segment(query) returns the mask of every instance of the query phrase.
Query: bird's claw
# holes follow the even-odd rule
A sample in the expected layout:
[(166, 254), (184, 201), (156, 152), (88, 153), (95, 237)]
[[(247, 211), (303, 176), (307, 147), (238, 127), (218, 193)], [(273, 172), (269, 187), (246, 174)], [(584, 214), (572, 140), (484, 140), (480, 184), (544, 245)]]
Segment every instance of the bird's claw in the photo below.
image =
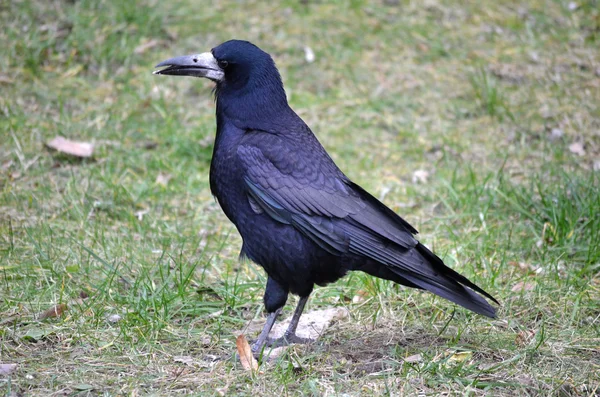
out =
[(293, 344), (308, 344), (316, 341), (313, 339), (300, 337), (294, 334), (287, 334), (287, 333), (283, 336), (275, 339), (271, 338), (267, 338), (263, 345), (258, 344), (258, 340), (251, 345), (251, 349), (256, 358), (258, 357), (264, 347), (275, 348), (292, 345)]
[(306, 344), (314, 342), (314, 339), (300, 337), (295, 334), (289, 334), (285, 333), (282, 337), (275, 339), (268, 338), (266, 342), (266, 346), (274, 348), (283, 346), (287, 346), (293, 344)]

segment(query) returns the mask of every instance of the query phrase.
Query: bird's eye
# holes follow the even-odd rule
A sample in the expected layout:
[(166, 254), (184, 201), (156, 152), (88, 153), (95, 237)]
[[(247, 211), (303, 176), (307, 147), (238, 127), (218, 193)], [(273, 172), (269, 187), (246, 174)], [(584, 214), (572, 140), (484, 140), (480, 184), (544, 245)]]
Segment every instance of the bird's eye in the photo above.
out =
[(219, 62), (218, 60), (218, 64), (221, 69), (224, 69), (228, 66), (228, 62), (224, 60), (220, 60)]

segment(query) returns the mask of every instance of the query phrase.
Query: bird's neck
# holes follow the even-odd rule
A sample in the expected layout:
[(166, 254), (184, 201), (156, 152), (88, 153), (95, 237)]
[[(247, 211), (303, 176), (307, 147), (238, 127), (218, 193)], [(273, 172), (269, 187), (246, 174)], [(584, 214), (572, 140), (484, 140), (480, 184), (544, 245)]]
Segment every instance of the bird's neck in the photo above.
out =
[(217, 115), (233, 123), (241, 129), (265, 129), (280, 124), (280, 121), (285, 120), (289, 121), (290, 117), (297, 117), (288, 104), (285, 92), (282, 86), (278, 84), (254, 84), (243, 89), (230, 90), (226, 87), (218, 87), (216, 94)]

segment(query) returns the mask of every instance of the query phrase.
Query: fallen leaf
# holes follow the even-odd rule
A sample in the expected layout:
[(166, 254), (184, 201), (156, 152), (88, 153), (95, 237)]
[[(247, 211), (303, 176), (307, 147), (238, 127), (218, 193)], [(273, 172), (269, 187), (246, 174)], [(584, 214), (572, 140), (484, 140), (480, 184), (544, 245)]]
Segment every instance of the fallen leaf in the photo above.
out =
[(242, 334), (236, 338), (236, 344), (241, 364), (244, 369), (248, 371), (254, 371), (258, 369), (258, 362), (254, 357), (251, 350), (250, 346), (245, 336)]
[(58, 136), (46, 143), (47, 147), (66, 154), (82, 158), (92, 157), (94, 147), (91, 143), (83, 142), (72, 141), (67, 139), (63, 137)]
[(0, 375), (9, 375), (13, 373), (16, 369), (17, 368), (17, 364), (6, 364), (0, 363)]
[(422, 356), (419, 352), (419, 354), (415, 354), (407, 357), (403, 359), (404, 362), (411, 363), (417, 363), (422, 361)]
[(581, 142), (575, 142), (570, 145), (569, 146), (569, 150), (574, 154), (575, 154), (579, 156), (583, 156), (586, 154), (583, 143)]
[(530, 291), (534, 289), (535, 288), (535, 284), (531, 282), (527, 282), (521, 281), (514, 285), (511, 289), (512, 292), (526, 291)]
[(157, 176), (155, 183), (160, 185), (163, 186), (167, 186), (168, 183), (172, 177), (172, 175), (160, 172), (159, 173)]
[(53, 307), (46, 310), (40, 314), (38, 318), (39, 320), (43, 320), (49, 318), (60, 317), (64, 312), (68, 310), (67, 305), (65, 304), (58, 304)]

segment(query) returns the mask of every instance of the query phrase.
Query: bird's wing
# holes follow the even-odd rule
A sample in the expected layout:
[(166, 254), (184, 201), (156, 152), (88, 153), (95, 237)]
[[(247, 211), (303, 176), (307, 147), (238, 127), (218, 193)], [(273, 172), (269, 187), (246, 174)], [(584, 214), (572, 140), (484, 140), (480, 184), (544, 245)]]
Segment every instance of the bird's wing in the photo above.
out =
[(320, 145), (288, 145), (275, 135), (264, 134), (259, 140), (249, 139), (238, 147), (238, 157), (246, 169), (244, 181), (248, 189), (249, 201), (255, 211), (264, 211), (277, 221), (294, 226), (326, 251), (338, 255), (349, 253), (367, 257), (384, 265), (411, 285), (428, 290), (481, 314), (494, 317), (496, 312), (484, 299), (464, 288), (466, 286), (497, 302), (491, 295), (458, 273), (444, 265), (442, 261), (413, 237), (416, 230), (396, 214), (342, 174)]
[[(247, 186), (250, 199), (277, 221), (294, 225), (325, 249), (338, 253), (348, 252), (351, 231), (383, 241), (390, 241), (404, 248), (412, 248), (418, 243), (412, 235), (418, 232), (409, 224), (361, 188), (350, 181), (336, 166), (319, 144), (311, 145), (311, 141), (304, 145), (287, 142), (281, 137), (270, 134), (261, 134), (260, 139), (248, 139), (238, 147), (238, 158), (243, 163), (245, 170), (244, 180)], [(345, 220), (343, 231), (340, 223), (335, 220)]]

